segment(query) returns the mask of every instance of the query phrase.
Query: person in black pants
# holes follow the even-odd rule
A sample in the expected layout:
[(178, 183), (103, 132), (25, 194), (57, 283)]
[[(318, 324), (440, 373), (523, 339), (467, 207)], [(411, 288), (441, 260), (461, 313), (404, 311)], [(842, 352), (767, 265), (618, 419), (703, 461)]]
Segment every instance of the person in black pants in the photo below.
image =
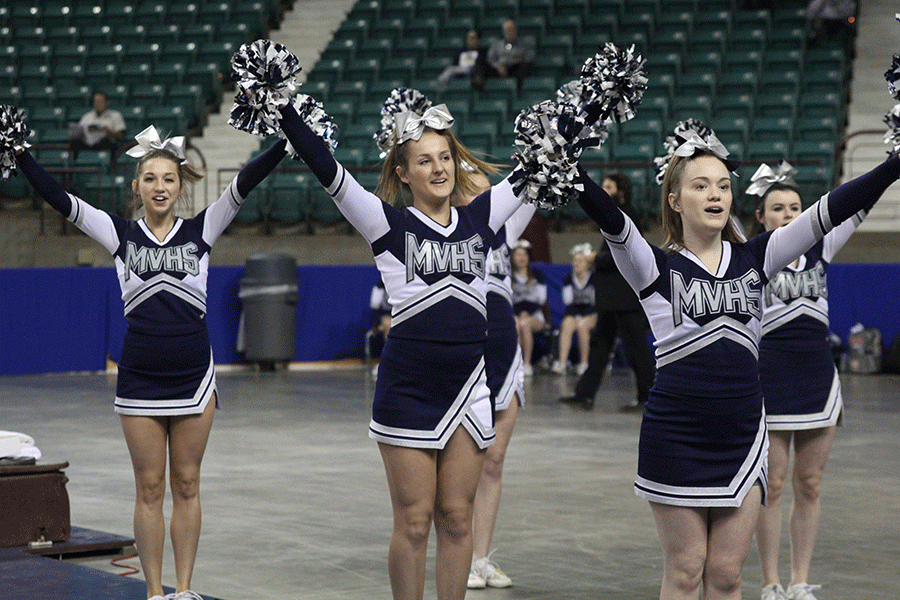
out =
[[(589, 410), (593, 408), (595, 394), (599, 388), (616, 341), (617, 336), (621, 339), (626, 358), (635, 374), (637, 391), (636, 401), (619, 408), (624, 411), (642, 411), (655, 375), (655, 360), (646, 336), (649, 325), (636, 295), (616, 267), (608, 246), (604, 242), (595, 259), (594, 286), (596, 291), (597, 323), (591, 335), (587, 369), (581, 376), (576, 385), (574, 395), (560, 397), (560, 402), (579, 405)], [(631, 180), (621, 173), (610, 173), (603, 179), (603, 189), (615, 200), (622, 210), (638, 225), (639, 219), (631, 203)]]

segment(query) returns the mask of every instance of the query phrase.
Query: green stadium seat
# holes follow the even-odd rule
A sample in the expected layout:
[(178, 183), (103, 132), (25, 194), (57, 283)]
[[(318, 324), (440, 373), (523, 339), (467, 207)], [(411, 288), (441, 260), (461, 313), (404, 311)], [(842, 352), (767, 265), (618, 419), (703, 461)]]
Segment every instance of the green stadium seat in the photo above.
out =
[(797, 139), (808, 141), (825, 141), (836, 142), (840, 131), (837, 117), (804, 117), (797, 119), (795, 133)]
[(340, 127), (347, 127), (354, 119), (356, 108), (356, 102), (349, 100), (342, 100), (330, 102), (327, 108), (327, 112)]
[(441, 23), (439, 17), (417, 17), (409, 22), (406, 26), (405, 31), (405, 35), (410, 38), (424, 37), (428, 43), (439, 37), (439, 32), (441, 27)]
[(343, 74), (349, 81), (356, 81), (365, 82), (367, 85), (378, 78), (379, 73), (381, 70), (381, 59), (375, 58), (356, 58), (348, 62)]
[(382, 17), (381, 1), (377, 0), (363, 0), (355, 3), (350, 11), (348, 15), (348, 19), (357, 20), (364, 20), (368, 22), (373, 22)]
[(395, 43), (394, 48), (394, 57), (399, 58), (413, 57), (418, 61), (421, 61), (429, 55), (429, 50), (431, 43), (431, 39), (427, 37), (419, 35), (413, 36), (408, 31), (406, 36)]
[[(545, 52), (565, 56), (567, 65), (576, 62), (573, 50), (575, 46), (574, 39), (574, 34), (568, 33), (554, 33), (552, 34), (546, 34), (542, 36), (540, 44), (540, 52)], [(581, 56), (577, 62), (582, 62)]]
[(46, 39), (47, 43), (53, 46), (58, 51), (61, 47), (77, 45), (80, 41), (79, 36), (79, 28), (74, 26), (57, 26), (47, 28)]
[(324, 103), (328, 101), (330, 92), (330, 83), (326, 81), (305, 81), (300, 88), (300, 93), (307, 94), (319, 102)]
[(542, 53), (538, 52), (535, 58), (533, 72), (534, 77), (551, 77), (555, 79), (563, 76), (569, 73), (569, 66), (565, 56)]
[(369, 26), (370, 20), (364, 19), (347, 19), (342, 22), (335, 34), (333, 39), (337, 40), (350, 39), (354, 39), (358, 45), (368, 39)]
[(460, 36), (464, 42), (467, 32), (477, 26), (477, 21), (475, 17), (462, 13), (458, 11), (454, 11), (445, 19), (441, 31), (441, 37), (454, 36)]
[(755, 95), (759, 86), (759, 78), (755, 69), (743, 70), (725, 68), (723, 71), (717, 83), (717, 90), (720, 95), (733, 95), (748, 94)]
[(817, 159), (830, 162), (834, 158), (836, 151), (835, 149), (836, 141), (821, 140), (817, 141), (813, 140), (809, 141), (801, 140), (793, 141), (792, 148), (792, 154), (799, 159)]
[(710, 125), (716, 133), (716, 135), (727, 147), (734, 146), (743, 149), (746, 144), (749, 137), (749, 125), (750, 121), (748, 117), (728, 117), (721, 119), (713, 118)]
[(163, 23), (147, 25), (146, 32), (146, 41), (162, 44), (171, 44), (181, 41), (182, 32), (180, 24)]
[(725, 26), (720, 26), (717, 28), (710, 27), (704, 30), (702, 24), (697, 23), (688, 41), (688, 52), (695, 53), (700, 53), (713, 52), (724, 53), (727, 49), (727, 42), (729, 33), (729, 29)]
[(103, 3), (98, 0), (94, 2), (82, 2), (74, 3), (70, 17), (70, 24), (79, 28), (82, 32), (82, 37), (85, 28), (101, 26), (105, 15)]
[(408, 86), (422, 91), (417, 85), (413, 85), (415, 82), (398, 79), (390, 79), (382, 78), (368, 86), (365, 100), (369, 102), (376, 102), (380, 105), (391, 93), (396, 88)]
[(728, 43), (729, 51), (753, 51), (757, 52), (762, 51), (765, 47), (767, 36), (766, 29), (758, 27), (756, 28), (738, 28), (736, 26), (729, 36)]
[(734, 72), (739, 71), (741, 72), (752, 71), (757, 74), (760, 73), (762, 62), (762, 52), (756, 51), (729, 50), (726, 54), (723, 64), (723, 72)]
[(612, 155), (614, 160), (618, 162), (635, 162), (639, 163), (648, 162), (652, 162), (653, 158), (660, 152), (660, 148), (653, 144), (649, 143), (641, 143), (639, 144), (616, 144), (612, 149)]
[(804, 93), (800, 95), (798, 103), (798, 111), (801, 117), (826, 117), (841, 114), (843, 110), (842, 93), (836, 92), (830, 92), (826, 93)]
[(110, 0), (107, 4), (103, 18), (104, 23), (114, 23), (117, 25), (130, 25), (136, 23), (136, 16), (135, 3), (122, 0)]
[(67, 126), (67, 114), (64, 108), (57, 106), (47, 106), (43, 107), (36, 107), (28, 113), (29, 122), (35, 129), (60, 128)]
[(363, 165), (365, 158), (365, 149), (358, 147), (352, 147), (348, 145), (340, 145), (335, 149), (334, 156), (335, 160), (342, 164), (344, 166), (350, 168)]
[(674, 52), (662, 53), (654, 53), (646, 54), (646, 71), (651, 83), (655, 82), (657, 76), (662, 73), (674, 76), (676, 78), (682, 71), (682, 54)]
[(332, 38), (328, 43), (322, 54), (322, 58), (326, 60), (331, 60), (335, 59), (343, 61), (347, 61), (355, 58), (360, 46), (359, 42), (354, 38), (336, 39)]
[(678, 81), (678, 93), (684, 95), (711, 96), (716, 93), (716, 76), (715, 72), (704, 71), (700, 72), (687, 72), (682, 74)]
[(163, 105), (167, 97), (167, 90), (165, 85), (156, 83), (158, 84), (140, 84), (136, 85), (131, 88), (131, 102), (145, 106), (152, 105)]
[(340, 59), (330, 59), (324, 60), (320, 59), (315, 64), (309, 76), (317, 81), (325, 81), (330, 83), (334, 83), (338, 81), (343, 77), (344, 71), (348, 62)]
[(508, 117), (509, 107), (508, 101), (504, 99), (494, 99), (492, 100), (478, 100), (472, 104), (470, 113), (472, 121), (491, 121), (505, 123)]
[(743, 159), (749, 162), (765, 162), (770, 164), (777, 163), (781, 160), (789, 158), (789, 142), (781, 139), (775, 140), (751, 141), (747, 143), (745, 153)]
[[(586, 16), (594, 3), (589, 3), (582, 0), (554, 0), (554, 17), (565, 16), (574, 16), (580, 19)], [(605, 12), (604, 8), (598, 6), (595, 10)], [(615, 17), (617, 18), (620, 13), (617, 5)], [(611, 2), (607, 0), (607, 4)]]
[(325, 108), (327, 113), (332, 102), (349, 101), (357, 103), (363, 100), (366, 96), (368, 88), (368, 84), (364, 81), (339, 81), (332, 85), (329, 96), (329, 104)]
[(675, 30), (673, 31), (662, 31), (655, 34), (652, 39), (652, 49), (657, 52), (685, 54), (687, 50), (688, 36), (687, 32)]
[(153, 74), (153, 64), (149, 62), (125, 62), (119, 67), (118, 71), (115, 75), (115, 82), (123, 84), (133, 86), (149, 83)]
[(359, 50), (356, 55), (365, 58), (377, 58), (383, 60), (392, 56), (394, 47), (394, 41), (388, 37), (378, 37), (365, 40), (359, 46)]
[(713, 105), (714, 117), (722, 119), (723, 121), (731, 118), (746, 118), (750, 117), (754, 114), (755, 102), (755, 96), (751, 93), (729, 93), (725, 94), (721, 93), (717, 95)]
[(520, 17), (525, 17), (538, 16), (546, 19), (555, 14), (555, 2), (552, 0), (522, 0), (519, 4), (519, 13)]
[(405, 19), (399, 18), (393, 18), (391, 19), (383, 19), (376, 22), (370, 27), (370, 39), (386, 38), (394, 40), (400, 39), (403, 36), (405, 27)]
[(765, 93), (757, 95), (756, 108), (756, 115), (766, 117), (787, 118), (792, 119), (796, 116), (796, 93), (774, 92), (776, 93)]
[(416, 0), (383, 0), (381, 8), (382, 18), (389, 19), (399, 19), (404, 20), (408, 19), (412, 20), (415, 15), (416, 9)]
[(186, 23), (181, 26), (182, 30), (181, 33), (183, 39), (190, 40), (200, 43), (206, 43), (214, 41), (216, 36), (216, 26), (211, 23)]
[(145, 113), (147, 121), (155, 125), (157, 129), (161, 132), (161, 136), (175, 136), (184, 135), (186, 128), (186, 117), (181, 106), (147, 106)]
[(774, 141), (790, 139), (790, 133), (793, 128), (793, 118), (789, 117), (756, 117), (753, 121), (751, 137), (753, 141)]
[(185, 27), (195, 25), (200, 17), (200, 4), (191, 2), (170, 2), (168, 7), (167, 16), (167, 22), (184, 28)]

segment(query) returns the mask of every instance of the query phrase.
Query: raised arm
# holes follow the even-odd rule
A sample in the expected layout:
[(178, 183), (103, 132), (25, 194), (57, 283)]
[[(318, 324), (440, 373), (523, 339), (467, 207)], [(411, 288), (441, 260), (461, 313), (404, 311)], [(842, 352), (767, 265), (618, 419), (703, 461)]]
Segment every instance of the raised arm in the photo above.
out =
[(204, 241), (212, 245), (234, 218), (244, 201), (253, 189), (267, 176), (272, 172), (286, 155), (286, 140), (280, 140), (249, 161), (241, 170), (216, 202), (209, 206), (204, 213)]
[(773, 231), (766, 248), (764, 271), (769, 278), (807, 250), (836, 226), (853, 217), (860, 211), (870, 209), (889, 186), (900, 177), (900, 157), (894, 155), (867, 173), (837, 187), (811, 206), (789, 224)]
[(40, 166), (31, 154), (26, 150), (16, 156), (16, 161), (25, 176), (38, 193), (52, 207), (89, 236), (99, 242), (111, 253), (115, 253), (119, 244), (119, 237), (112, 217), (107, 213), (94, 207), (77, 197), (66, 192), (58, 182)]
[(584, 190), (578, 197), (578, 202), (584, 210), (598, 225), (607, 241), (616, 266), (632, 288), (638, 294), (656, 280), (659, 275), (654, 249), (641, 235), (636, 225), (616, 204), (614, 200), (581, 169), (580, 170)]
[(334, 159), (325, 143), (308, 127), (292, 105), (288, 104), (282, 111), (282, 129), (291, 145), (332, 197), (341, 213), (362, 235), (371, 244), (390, 230), (390, 226), (385, 215), (385, 211), (394, 209), (366, 190)]

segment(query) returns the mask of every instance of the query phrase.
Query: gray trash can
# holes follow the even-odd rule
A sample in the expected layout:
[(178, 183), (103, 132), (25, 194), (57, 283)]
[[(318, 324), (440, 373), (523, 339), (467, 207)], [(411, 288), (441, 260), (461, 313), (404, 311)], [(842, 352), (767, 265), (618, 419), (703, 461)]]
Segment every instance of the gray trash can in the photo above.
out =
[(298, 288), (296, 260), (291, 256), (279, 254), (261, 254), (249, 257), (246, 262), (244, 274), (240, 281), (239, 297), (243, 306), (242, 327), (245, 357), (250, 361), (257, 362), (264, 368), (271, 369), (279, 362), (288, 362), (293, 358), (295, 349), (296, 316), (295, 307), (298, 300)]

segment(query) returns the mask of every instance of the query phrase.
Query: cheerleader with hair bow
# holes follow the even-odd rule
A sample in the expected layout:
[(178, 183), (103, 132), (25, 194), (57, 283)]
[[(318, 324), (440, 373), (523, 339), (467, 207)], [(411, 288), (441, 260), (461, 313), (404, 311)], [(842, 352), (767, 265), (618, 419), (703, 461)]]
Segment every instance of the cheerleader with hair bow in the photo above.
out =
[(737, 166), (709, 127), (695, 121), (682, 123), (667, 141), (667, 154), (658, 160), (663, 225), (666, 236), (663, 248), (654, 247), (638, 234), (636, 227), (602, 188), (583, 175), (584, 192), (577, 197), (583, 209), (598, 223), (620, 271), (639, 296), (656, 340), (657, 373), (642, 419), (635, 493), (650, 502), (663, 552), (665, 570), (659, 598), (715, 598), (736, 599), (741, 597), (741, 575), (762, 503), (766, 502), (768, 437), (757, 360), (761, 335), (764, 288), (779, 272), (835, 228), (872, 203), (900, 176), (900, 160), (893, 155), (872, 171), (833, 190), (787, 224), (745, 242), (732, 221), (732, 173)]
[[(808, 579), (821, 510), (820, 493), (825, 466), (836, 430), (842, 419), (843, 403), (839, 375), (831, 352), (826, 279), (827, 269), (834, 257), (861, 223), (878, 196), (872, 196), (868, 205), (836, 227), (768, 281), (762, 294), (762, 335), (759, 345), (759, 372), (764, 397), (769, 446), (768, 462), (769, 506), (762, 508), (756, 533), (763, 577), (762, 600), (814, 600)], [(757, 234), (786, 226), (802, 214), (802, 205), (798, 187), (793, 179), (797, 169), (783, 161), (775, 170), (763, 163), (754, 175), (745, 193), (759, 198), (755, 213)], [(791, 517), (791, 582), (786, 589), (781, 585), (778, 568), (782, 521), (781, 500), (788, 472), (791, 442), (794, 446), (794, 461), (791, 479), (794, 495)]]
[(202, 175), (186, 161), (184, 137), (162, 139), (152, 125), (136, 136), (137, 144), (126, 153), (137, 160), (132, 188), (136, 208), (144, 214), (134, 221), (98, 209), (68, 192), (41, 167), (27, 149), (27, 129), (22, 114), (11, 107), (0, 107), (0, 168), (5, 178), (19, 167), (33, 187), (52, 207), (112, 253), (122, 292), (127, 328), (118, 369), (115, 403), (135, 472), (136, 496), (134, 515), (135, 540), (151, 600), (163, 600), (162, 567), (165, 533), (163, 509), (167, 462), (172, 496), (171, 532), (177, 583), (174, 599), (187, 600), (199, 598), (190, 587), (201, 527), (199, 488), (201, 464), (218, 400), (214, 364), (206, 322), (206, 283), (211, 247), (237, 213), (248, 194), (286, 155), (284, 142), (277, 143), (244, 166), (219, 199), (191, 219), (175, 216), (176, 204)]

